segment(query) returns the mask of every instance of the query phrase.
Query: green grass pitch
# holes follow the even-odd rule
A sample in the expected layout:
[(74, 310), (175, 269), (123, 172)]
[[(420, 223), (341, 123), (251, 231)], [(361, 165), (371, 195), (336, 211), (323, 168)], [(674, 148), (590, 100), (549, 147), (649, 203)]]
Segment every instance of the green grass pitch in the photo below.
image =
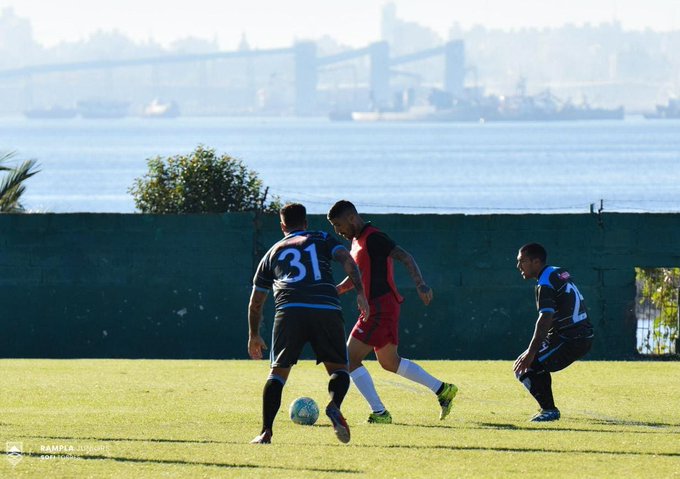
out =
[(287, 417), (287, 406), (296, 397), (306, 395), (315, 398), (322, 408), (327, 401), (327, 377), (323, 368), (306, 360), (292, 369), (275, 426), (273, 444), (264, 446), (247, 444), (259, 432), (261, 417), (261, 390), (269, 369), (266, 361), (7, 360), (0, 360), (2, 383), (0, 390), (0, 445), (21, 443), (22, 455), (0, 457), (0, 478), (146, 477), (313, 478), (596, 478), (680, 478), (680, 362), (579, 362), (554, 376), (553, 386), (562, 421), (539, 425), (526, 422), (536, 409), (533, 399), (513, 377), (510, 361), (418, 361), (438, 378), (455, 382), (460, 388), (451, 417), (439, 422), (437, 401), (428, 389), (381, 370), (373, 360), (366, 363), (395, 422), (391, 425), (366, 424), (368, 408), (354, 387), (342, 407), (353, 432), (350, 444), (339, 444), (324, 413), (315, 426), (296, 426)]

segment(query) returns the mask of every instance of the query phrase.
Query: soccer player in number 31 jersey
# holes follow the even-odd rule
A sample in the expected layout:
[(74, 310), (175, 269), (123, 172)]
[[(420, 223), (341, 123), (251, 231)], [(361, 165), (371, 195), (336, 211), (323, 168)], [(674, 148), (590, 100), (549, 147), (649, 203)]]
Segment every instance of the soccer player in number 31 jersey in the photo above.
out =
[(251, 443), (270, 444), (274, 420), (280, 407), (282, 392), (292, 366), (296, 363), (304, 345), (310, 342), (318, 362), (323, 362), (330, 377), (328, 388), (330, 399), (326, 411), (338, 439), (345, 444), (350, 441), (350, 432), (340, 408), (350, 383), (347, 367), (344, 326), (339, 299), (332, 275), (331, 264), (333, 260), (341, 263), (345, 272), (355, 284), (359, 309), (369, 314), (368, 301), (363, 291), (359, 269), (346, 248), (330, 235), (320, 231), (307, 231), (306, 207), (295, 203), (284, 206), (280, 212), (281, 226), (284, 238), (271, 247), (260, 262), (256, 273), (248, 310), (249, 332), (248, 349), (251, 359), (261, 359), (266, 345), (259, 332), (261, 323), (263, 305), (269, 291), (273, 289), (276, 311), (272, 334), (271, 369), (263, 391), (263, 422), (261, 433)]

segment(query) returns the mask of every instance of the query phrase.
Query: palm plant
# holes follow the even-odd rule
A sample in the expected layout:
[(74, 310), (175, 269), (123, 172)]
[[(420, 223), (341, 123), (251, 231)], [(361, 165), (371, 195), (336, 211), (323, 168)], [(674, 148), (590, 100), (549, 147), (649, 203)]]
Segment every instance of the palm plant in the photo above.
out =
[(7, 164), (15, 155), (14, 151), (6, 153), (0, 153), (0, 173), (6, 173), (0, 180), (0, 213), (15, 213), (24, 211), (20, 199), (25, 190), (24, 181), (31, 177), (40, 171), (37, 167), (37, 160), (27, 160), (16, 166), (8, 166)]

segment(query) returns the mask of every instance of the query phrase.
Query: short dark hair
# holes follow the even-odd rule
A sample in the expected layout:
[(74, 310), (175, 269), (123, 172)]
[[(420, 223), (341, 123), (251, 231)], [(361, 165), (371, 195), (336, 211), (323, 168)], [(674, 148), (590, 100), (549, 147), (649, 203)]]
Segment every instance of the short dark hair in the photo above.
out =
[(535, 243), (529, 243), (524, 245), (520, 249), (520, 253), (524, 253), (529, 259), (539, 259), (543, 263), (545, 263), (547, 259), (547, 252), (545, 248), (541, 244)]
[(347, 200), (340, 200), (333, 205), (330, 209), (327, 215), (328, 219), (334, 219), (344, 215), (347, 213), (352, 213), (357, 214), (357, 210), (353, 203)]
[(299, 203), (289, 203), (282, 207), (280, 211), (280, 216), (284, 225), (288, 228), (293, 228), (304, 227), (306, 220), (306, 210), (305, 206)]

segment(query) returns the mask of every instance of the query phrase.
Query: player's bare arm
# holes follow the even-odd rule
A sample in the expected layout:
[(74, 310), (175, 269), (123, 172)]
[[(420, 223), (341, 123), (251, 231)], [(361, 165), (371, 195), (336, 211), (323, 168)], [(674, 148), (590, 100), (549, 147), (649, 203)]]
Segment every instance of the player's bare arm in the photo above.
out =
[(338, 291), (339, 296), (340, 295), (344, 294), (353, 289), (354, 289), (354, 284), (349, 276), (348, 276), (336, 286), (337, 291)]
[(514, 371), (517, 375), (521, 375), (528, 370), (535, 357), (541, 345), (546, 338), (551, 327), (553, 314), (551, 313), (545, 312), (540, 314), (535, 326), (535, 330), (531, 341), (528, 347), (515, 361), (513, 367)]
[(259, 331), (262, 320), (263, 307), (268, 293), (257, 289), (253, 287), (249, 303), (248, 316), (249, 328), (248, 351), (251, 359), (262, 359), (263, 355), (262, 351), (268, 348), (260, 335)]
[(421, 272), (415, 260), (412, 255), (399, 246), (395, 246), (391, 252), (390, 257), (404, 264), (408, 272), (416, 286), (418, 294), (424, 304), (428, 306), (434, 296), (432, 290), (425, 282)]
[(338, 248), (333, 258), (342, 264), (345, 273), (349, 276), (337, 287), (340, 294), (340, 286), (347, 281), (351, 282), (352, 286), (350, 289), (355, 288), (357, 295), (357, 304), (359, 309), (363, 314), (368, 319), (370, 311), (368, 303), (361, 280), (361, 275), (358, 266), (347, 250), (343, 248)]

